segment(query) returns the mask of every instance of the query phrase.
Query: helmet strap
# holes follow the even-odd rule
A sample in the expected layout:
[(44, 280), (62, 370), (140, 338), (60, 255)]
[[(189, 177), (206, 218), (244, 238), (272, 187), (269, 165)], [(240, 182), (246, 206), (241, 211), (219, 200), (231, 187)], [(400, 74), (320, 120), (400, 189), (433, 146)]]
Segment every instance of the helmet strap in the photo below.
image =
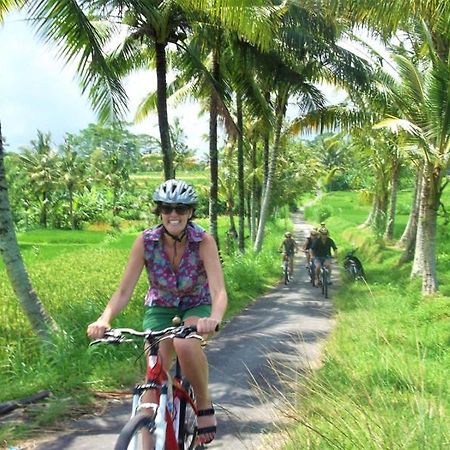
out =
[(169, 232), (163, 225), (164, 232), (169, 236), (175, 241), (177, 242), (181, 242), (185, 236), (186, 234), (186, 226), (179, 236), (174, 235)]
[(163, 225), (163, 229), (165, 233), (173, 239), (173, 243), (174, 251), (172, 264), (174, 265), (175, 264), (175, 260), (177, 256), (177, 242), (182, 242), (182, 241), (186, 234), (186, 226), (180, 235), (178, 236), (176, 236), (170, 233)]

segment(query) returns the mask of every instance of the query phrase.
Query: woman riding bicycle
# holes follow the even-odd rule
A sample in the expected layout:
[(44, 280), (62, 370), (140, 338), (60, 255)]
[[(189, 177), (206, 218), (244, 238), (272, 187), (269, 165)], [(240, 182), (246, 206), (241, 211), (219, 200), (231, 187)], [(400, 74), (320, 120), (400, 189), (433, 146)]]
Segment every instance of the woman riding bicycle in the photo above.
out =
[[(135, 241), (122, 279), (118, 289), (112, 296), (101, 316), (93, 323), (88, 326), (87, 335), (94, 339), (102, 337), (106, 329), (110, 328), (110, 323), (128, 304), (145, 265), (150, 286), (145, 298), (144, 329), (161, 330), (172, 325), (172, 318), (179, 315), (186, 325), (197, 325), (197, 333), (207, 335), (213, 333), (223, 317), (227, 306), (227, 299), (222, 268), (220, 262), (216, 243), (213, 237), (200, 227), (191, 221), (197, 202), (197, 196), (192, 186), (183, 181), (172, 179), (161, 184), (154, 193), (155, 213), (160, 219), (160, 224), (141, 233)], [(176, 339), (160, 342), (160, 354), (166, 369), (170, 368), (175, 352), (178, 357), (184, 374), (193, 387), (199, 412), (197, 419), (198, 431), (198, 443), (209, 443), (214, 439), (217, 424), (208, 389), (208, 364), (200, 342), (194, 339)], [(149, 402), (155, 401), (151, 398), (143, 400)]]
[[(331, 279), (331, 248), (334, 252), (334, 257), (336, 257), (337, 251), (337, 247), (333, 240), (329, 237), (329, 233), (326, 227), (321, 227), (319, 230), (319, 238), (314, 241), (311, 246), (312, 257), (314, 258), (314, 262), (316, 269), (316, 282), (315, 286), (318, 287), (320, 280), (320, 271), (323, 264), (327, 268), (329, 273), (329, 279)], [(331, 281), (328, 283), (331, 284)]]

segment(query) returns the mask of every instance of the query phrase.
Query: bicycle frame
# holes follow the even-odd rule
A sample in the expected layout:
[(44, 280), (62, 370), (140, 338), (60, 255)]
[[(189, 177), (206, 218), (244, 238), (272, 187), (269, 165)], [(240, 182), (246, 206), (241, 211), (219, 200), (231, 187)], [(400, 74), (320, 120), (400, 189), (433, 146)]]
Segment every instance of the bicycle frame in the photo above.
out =
[[(157, 426), (162, 423), (165, 428), (165, 434), (161, 436), (156, 435), (157, 441), (156, 449), (160, 448), (166, 450), (179, 450), (183, 444), (181, 440), (183, 436), (178, 436), (179, 432), (180, 418), (180, 400), (183, 399), (189, 404), (197, 415), (197, 408), (191, 397), (182, 386), (181, 379), (181, 369), (177, 358), (174, 378), (163, 368), (160, 357), (158, 353), (159, 347), (159, 343), (150, 343), (149, 357), (146, 375), (146, 382), (144, 386), (136, 385), (137, 393), (133, 395), (133, 401), (131, 417), (133, 417), (141, 408), (154, 407), (155, 411), (155, 422)], [(140, 403), (143, 394), (149, 390), (155, 390), (158, 402), (157, 404), (152, 404)], [(164, 409), (163, 415), (160, 409)]]

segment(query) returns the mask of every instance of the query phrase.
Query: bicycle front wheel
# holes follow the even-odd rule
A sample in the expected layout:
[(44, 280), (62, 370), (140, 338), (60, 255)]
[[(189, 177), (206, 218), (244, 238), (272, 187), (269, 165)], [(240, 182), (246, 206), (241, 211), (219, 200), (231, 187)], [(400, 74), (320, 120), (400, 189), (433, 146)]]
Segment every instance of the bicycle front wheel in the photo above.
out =
[[(201, 445), (196, 445), (197, 430), (196, 415), (190, 403), (183, 398), (180, 398), (179, 411), (180, 418), (179, 423), (178, 438), (179, 436), (179, 450), (200, 450), (205, 447)], [(190, 397), (194, 400), (194, 393), (192, 388), (187, 380), (183, 380), (182, 385), (185, 391), (188, 392)]]
[(147, 432), (148, 434), (148, 439), (150, 443), (150, 448), (153, 450), (155, 443), (155, 438), (154, 434), (155, 430), (154, 416), (140, 413), (134, 416), (124, 427), (121, 432), (114, 448), (114, 450), (148, 450), (144, 447), (143, 442), (142, 431)]

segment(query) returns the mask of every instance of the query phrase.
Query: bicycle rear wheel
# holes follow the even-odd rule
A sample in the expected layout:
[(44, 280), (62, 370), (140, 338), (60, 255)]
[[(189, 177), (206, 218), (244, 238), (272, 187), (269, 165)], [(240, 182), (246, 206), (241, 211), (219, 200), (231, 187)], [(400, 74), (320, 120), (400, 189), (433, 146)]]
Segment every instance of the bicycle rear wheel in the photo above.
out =
[(289, 267), (287, 262), (285, 262), (284, 265), (284, 281), (286, 285), (289, 283)]
[(155, 442), (154, 432), (155, 430), (154, 416), (140, 413), (130, 419), (130, 420), (124, 427), (121, 432), (114, 448), (114, 450), (144, 450), (141, 433), (142, 430), (146, 430), (150, 433), (150, 438)]
[(325, 298), (328, 298), (328, 273), (327, 269), (323, 269), (322, 284), (322, 291)]
[[(201, 444), (196, 446), (197, 428), (196, 415), (190, 403), (183, 398), (180, 398), (179, 411), (180, 416), (178, 434), (178, 444), (179, 450), (200, 450), (204, 448)], [(194, 400), (194, 393), (192, 388), (187, 380), (183, 380), (182, 386), (192, 399)]]

